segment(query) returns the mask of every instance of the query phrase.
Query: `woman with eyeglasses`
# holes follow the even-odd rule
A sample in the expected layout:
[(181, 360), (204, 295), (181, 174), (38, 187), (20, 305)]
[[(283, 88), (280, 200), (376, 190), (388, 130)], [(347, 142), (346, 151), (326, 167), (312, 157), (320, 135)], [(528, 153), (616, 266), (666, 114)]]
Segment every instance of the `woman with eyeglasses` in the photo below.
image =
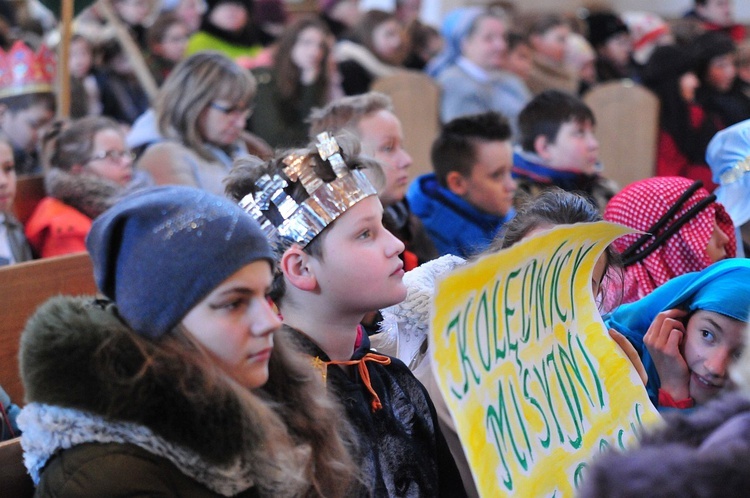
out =
[(153, 129), (139, 132), (151, 136), (139, 139), (144, 143), (151, 143), (138, 160), (137, 167), (149, 173), (157, 185), (176, 184), (192, 186), (217, 194), (223, 194), (223, 180), (231, 168), (234, 157), (249, 153), (261, 155), (271, 152), (266, 144), (244, 131), (247, 120), (251, 112), (256, 90), (256, 82), (250, 72), (218, 52), (201, 52), (188, 57), (174, 68), (158, 92), (154, 106)]
[(124, 134), (119, 124), (110, 118), (102, 117), (86, 117), (72, 122), (62, 129), (54, 144), (49, 169), (45, 175), (45, 187), (47, 195), (37, 206), (26, 224), (25, 232), (34, 253), (39, 257), (49, 257), (85, 251), (85, 238), (89, 231), (93, 219), (115, 203), (123, 195), (153, 183), (146, 173), (134, 171), (133, 156), (125, 144)]

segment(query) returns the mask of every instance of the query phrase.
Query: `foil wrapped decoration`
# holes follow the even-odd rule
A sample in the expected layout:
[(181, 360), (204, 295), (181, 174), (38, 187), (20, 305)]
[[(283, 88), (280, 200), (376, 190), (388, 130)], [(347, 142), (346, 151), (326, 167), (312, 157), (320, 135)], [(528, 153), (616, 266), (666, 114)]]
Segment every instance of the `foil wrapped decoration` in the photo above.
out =
[[(280, 254), (294, 242), (305, 247), (332, 222), (354, 205), (365, 198), (378, 193), (363, 171), (349, 169), (341, 155), (341, 150), (335, 138), (324, 132), (317, 136), (317, 149), (321, 159), (328, 162), (337, 177), (328, 183), (316, 175), (309, 156), (293, 154), (285, 158), (283, 172), (287, 179), (279, 175), (264, 175), (256, 181), (257, 192), (246, 195), (240, 202), (240, 207), (256, 219), (271, 243)], [(301, 184), (310, 197), (299, 203), (286, 193), (289, 182)], [(272, 203), (283, 221), (275, 223), (266, 215)]]

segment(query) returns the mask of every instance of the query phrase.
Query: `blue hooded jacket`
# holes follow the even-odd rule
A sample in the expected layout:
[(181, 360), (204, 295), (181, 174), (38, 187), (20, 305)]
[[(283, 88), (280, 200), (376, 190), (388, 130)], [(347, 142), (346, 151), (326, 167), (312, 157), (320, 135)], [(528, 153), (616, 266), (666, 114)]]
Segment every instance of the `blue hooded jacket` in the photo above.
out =
[(512, 208), (505, 217), (498, 216), (482, 212), (460, 197), (440, 185), (435, 175), (431, 173), (418, 177), (410, 186), (406, 196), (413, 213), (420, 218), (427, 232), (433, 241), (440, 255), (452, 254), (466, 258), (484, 250), (496, 236), (504, 224), (514, 216), (515, 212)]

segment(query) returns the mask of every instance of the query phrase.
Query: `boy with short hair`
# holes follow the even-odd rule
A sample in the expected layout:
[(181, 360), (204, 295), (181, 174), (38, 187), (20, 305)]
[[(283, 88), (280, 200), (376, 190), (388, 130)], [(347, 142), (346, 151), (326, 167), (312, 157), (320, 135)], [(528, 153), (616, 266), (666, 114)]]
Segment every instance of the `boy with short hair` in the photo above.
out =
[(518, 196), (517, 204), (551, 186), (556, 186), (568, 191), (580, 193), (590, 198), (602, 211), (617, 189), (615, 183), (600, 176), (599, 145), (594, 133), (595, 118), (590, 108), (580, 99), (570, 94), (555, 90), (548, 90), (537, 95), (519, 114), (519, 144), (514, 152), (512, 172), (522, 194)]
[(406, 271), (437, 257), (438, 253), (418, 217), (414, 216), (405, 198), (406, 191), (409, 181), (408, 171), (412, 164), (412, 158), (403, 147), (403, 131), (399, 118), (394, 114), (391, 99), (383, 93), (370, 92), (363, 94), (338, 99), (323, 108), (314, 110), (310, 116), (310, 134), (312, 138), (324, 131), (332, 133), (348, 133), (360, 139), (362, 153), (378, 161), (385, 176), (385, 185), (378, 194), (384, 209), (384, 225), (405, 244), (406, 249), (402, 255)]
[(13, 153), (8, 139), (0, 134), (0, 267), (33, 259), (33, 254), (24, 233), (24, 227), (13, 214), (13, 202), (15, 197), (17, 184), (17, 176), (14, 166)]
[(0, 79), (0, 129), (8, 138), (13, 149), (16, 172), (20, 174), (33, 174), (42, 172), (36, 152), (43, 130), (54, 119), (56, 104), (53, 86), (55, 61), (54, 53), (44, 46), (36, 52), (18, 40), (7, 53), (0, 48), (0, 65), (3, 69)]
[(276, 247), (279, 268), (270, 294), (283, 316), (284, 330), (311, 359), (327, 380), (329, 389), (345, 407), (348, 419), (356, 432), (365, 496), (464, 496), (462, 482), (438, 425), (434, 408), (424, 388), (400, 360), (374, 353), (359, 323), (366, 313), (402, 301), (407, 293), (403, 281), (403, 264), (399, 258), (404, 245), (382, 226), (382, 207), (376, 191), (361, 169), (378, 167), (375, 163), (358, 156), (346, 145), (343, 151), (334, 139), (322, 133), (316, 148), (296, 151), (264, 164), (250, 158), (237, 161), (227, 180), (227, 193), (240, 202), (244, 209), (258, 220)]
[(514, 215), (513, 200), (516, 184), (511, 175), (512, 160), (511, 129), (507, 120), (495, 111), (481, 114), (459, 117), (446, 124), (432, 146), (431, 155), (434, 173), (422, 175), (413, 182), (407, 193), (407, 198), (414, 213), (420, 218), (441, 255), (452, 254), (466, 258), (485, 249), (509, 219)]

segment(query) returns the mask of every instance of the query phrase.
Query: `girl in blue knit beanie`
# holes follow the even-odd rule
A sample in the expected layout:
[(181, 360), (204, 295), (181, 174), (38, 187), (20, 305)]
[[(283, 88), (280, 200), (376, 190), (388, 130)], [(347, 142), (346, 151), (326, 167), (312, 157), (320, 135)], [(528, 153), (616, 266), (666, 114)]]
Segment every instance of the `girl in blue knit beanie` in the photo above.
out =
[(282, 322), (267, 300), (273, 269), (273, 254), (258, 224), (231, 201), (194, 188), (173, 186), (146, 190), (127, 197), (94, 221), (87, 242), (99, 291), (109, 299), (57, 297), (44, 304), (29, 321), (21, 339), (20, 362), (27, 403), (19, 417), (25, 463), (37, 487), (37, 496), (344, 496), (356, 477), (348, 450), (350, 435), (337, 408), (327, 397), (320, 375), (275, 333)]

